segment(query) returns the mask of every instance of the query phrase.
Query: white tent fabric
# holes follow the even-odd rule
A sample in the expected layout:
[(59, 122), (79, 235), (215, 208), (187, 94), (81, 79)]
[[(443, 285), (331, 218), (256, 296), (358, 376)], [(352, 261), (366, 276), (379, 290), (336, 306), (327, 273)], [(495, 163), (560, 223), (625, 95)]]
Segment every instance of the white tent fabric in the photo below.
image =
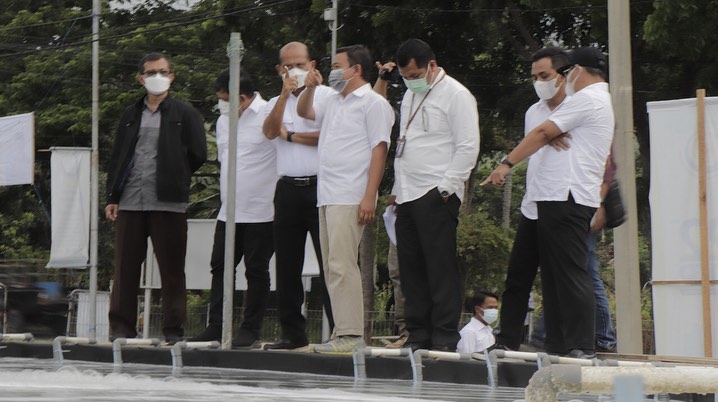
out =
[[(185, 264), (186, 285), (187, 289), (196, 290), (210, 289), (211, 283), (210, 261), (213, 243), (216, 220), (212, 219), (188, 219), (188, 237)], [(161, 287), (158, 265), (153, 253), (152, 242), (148, 241), (148, 256), (145, 264), (142, 287), (157, 289)], [(303, 277), (319, 276), (319, 266), (310, 236), (307, 236), (305, 247), (305, 259), (303, 271)], [(243, 258), (237, 269), (237, 277), (235, 285), (236, 290), (247, 290), (247, 283), (244, 275), (245, 267)], [(273, 256), (270, 263), (271, 290), (276, 290), (275, 270), (275, 257)]]
[(91, 148), (69, 148), (53, 147), (51, 158), (51, 201), (52, 205), (51, 226), (52, 240), (50, 258), (46, 268), (87, 268), (89, 258), (90, 197)]
[[(649, 102), (647, 106), (650, 118), (651, 168), (650, 198), (652, 231), (652, 281), (699, 281), (701, 277), (700, 225), (699, 216), (698, 179), (697, 111), (696, 98), (669, 101)], [(703, 357), (702, 309), (701, 288), (699, 284), (657, 284), (653, 285), (653, 302), (656, 348), (656, 354)], [(718, 280), (718, 97), (705, 99), (705, 113), (707, 169), (707, 197), (709, 236), (710, 279)], [(718, 357), (718, 285), (711, 285), (712, 309), (712, 328), (714, 357)]]
[(32, 184), (34, 181), (34, 113), (27, 113), (0, 118), (0, 186), (27, 184)]

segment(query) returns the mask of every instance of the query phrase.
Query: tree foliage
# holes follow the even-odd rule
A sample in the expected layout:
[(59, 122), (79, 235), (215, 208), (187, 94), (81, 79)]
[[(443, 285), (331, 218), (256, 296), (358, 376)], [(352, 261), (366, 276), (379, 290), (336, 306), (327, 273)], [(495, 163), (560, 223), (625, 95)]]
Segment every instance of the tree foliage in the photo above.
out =
[[(546, 44), (569, 47), (595, 45), (608, 52), (607, 0), (450, 0), (341, 0), (339, 16), (338, 46), (366, 43), (377, 60), (390, 61), (399, 43), (414, 36), (430, 42), (437, 55), (438, 63), (473, 92), (479, 102), (482, 154), (476, 177), (482, 179), (501, 154), (512, 148), (523, 136), (523, 113), (536, 99), (528, 77), (531, 53)], [(212, 84), (218, 73), (228, 67), (226, 47), (230, 32), (241, 32), (246, 50), (241, 65), (254, 76), (265, 99), (278, 93), (281, 83), (274, 70), (280, 45), (293, 40), (307, 42), (322, 72), (328, 72), (331, 34), (322, 18), (326, 0), (199, 0), (188, 10), (174, 8), (172, 0), (118, 1), (125, 8), (110, 8), (104, 0), (101, 26), (100, 149), (101, 171), (106, 168), (117, 122), (124, 107), (142, 96), (143, 90), (135, 81), (138, 60), (151, 50), (170, 54), (176, 78), (172, 95), (194, 104), (206, 118), (211, 157), (216, 157), (213, 133), (215, 96)], [(91, 93), (91, 0), (13, 0), (0, 11), (0, 116), (35, 111), (37, 150), (58, 146), (90, 146)], [(713, 90), (718, 72), (713, 62), (718, 51), (714, 36), (718, 0), (682, 2), (634, 0), (631, 5), (634, 93), (634, 112), (640, 160), (638, 183), (642, 234), (649, 234), (648, 183), (650, 163), (646, 101), (691, 96), (698, 85)], [(470, 209), (463, 212), (459, 233), (459, 254), (467, 285), (501, 289), (512, 233), (500, 228), (500, 191), (475, 186)], [(36, 188), (14, 187), (0, 190), (0, 259), (47, 256), (49, 245), (49, 224), (40, 202), (49, 203), (49, 170), (46, 154), (38, 153)], [(193, 181), (191, 216), (211, 217), (217, 206), (217, 163), (208, 163)], [(112, 226), (102, 220), (100, 253), (101, 287), (105, 285), (112, 267)], [(514, 173), (514, 212), (523, 193), (523, 170)], [(390, 89), (392, 102), (399, 102), (403, 87)], [(380, 237), (377, 241), (380, 266), (385, 248)]]

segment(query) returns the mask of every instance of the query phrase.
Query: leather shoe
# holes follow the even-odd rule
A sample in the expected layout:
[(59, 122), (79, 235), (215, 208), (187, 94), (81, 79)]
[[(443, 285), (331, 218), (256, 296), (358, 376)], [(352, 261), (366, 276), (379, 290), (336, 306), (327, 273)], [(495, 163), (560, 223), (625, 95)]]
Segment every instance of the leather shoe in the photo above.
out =
[(456, 352), (456, 345), (447, 344), (444, 344), (440, 345), (433, 345), (430, 349), (434, 351), (449, 352)]
[(296, 349), (307, 346), (309, 342), (305, 339), (300, 341), (293, 341), (286, 339), (281, 339), (276, 342), (268, 343), (263, 346), (263, 350), (289, 350)]
[(573, 358), (588, 359), (592, 359), (596, 357), (596, 353), (592, 350), (572, 349), (572, 350), (568, 352), (565, 356), (566, 357)]
[(408, 348), (412, 350), (412, 352), (413, 352), (420, 349), (430, 349), (430, 344), (427, 342), (413, 342), (409, 340), (404, 344), (402, 348)]
[(233, 340), (232, 345), (233, 348), (250, 348), (255, 345), (258, 341), (257, 337), (245, 330), (240, 330), (238, 333), (236, 338)]
[(165, 341), (167, 345), (173, 345), (183, 340), (183, 337), (177, 334), (166, 334), (165, 337)]

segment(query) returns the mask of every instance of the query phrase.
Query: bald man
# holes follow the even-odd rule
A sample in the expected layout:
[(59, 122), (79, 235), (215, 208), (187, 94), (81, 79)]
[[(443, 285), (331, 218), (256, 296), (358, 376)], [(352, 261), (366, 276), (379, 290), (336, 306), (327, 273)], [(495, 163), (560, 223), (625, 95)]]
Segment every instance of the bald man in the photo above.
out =
[[(279, 341), (265, 345), (264, 349), (297, 349), (308, 345), (306, 330), (306, 320), (301, 311), (304, 298), (302, 275), (307, 232), (311, 235), (320, 270), (323, 303), (332, 329), (334, 325), (330, 303), (324, 280), (319, 238), (319, 221), (317, 203), (317, 174), (319, 165), (317, 148), (320, 124), (300, 117), (296, 113), (298, 98), (305, 89), (304, 80), (309, 70), (315, 68), (316, 62), (310, 58), (307, 46), (300, 42), (290, 42), (279, 50), (279, 63), (274, 67), (283, 81), (283, 87), (280, 95), (270, 100), (265, 109), (267, 114), (263, 127), (264, 135), (275, 143), (277, 154), (277, 173), (279, 177), (276, 187), (274, 202), (274, 233), (278, 305), (282, 335)], [(323, 98), (331, 95), (334, 91), (327, 87), (316, 89), (315, 97)]]

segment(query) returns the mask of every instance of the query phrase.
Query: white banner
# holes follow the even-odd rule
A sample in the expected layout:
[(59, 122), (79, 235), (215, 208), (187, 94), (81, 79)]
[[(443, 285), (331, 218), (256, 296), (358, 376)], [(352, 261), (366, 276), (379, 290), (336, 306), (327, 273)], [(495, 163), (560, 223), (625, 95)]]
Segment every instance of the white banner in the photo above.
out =
[[(697, 113), (696, 98), (647, 103), (650, 121), (651, 167), (650, 198), (652, 231), (652, 281), (701, 281), (700, 223), (699, 218), (698, 176)], [(703, 326), (701, 284), (664, 284), (656, 283), (653, 287), (653, 301), (656, 354), (669, 355), (703, 357)], [(710, 279), (718, 280), (718, 98), (705, 98), (706, 155), (707, 159), (707, 206), (708, 210)], [(718, 285), (711, 285), (711, 292), (713, 357), (718, 357)]]
[(53, 147), (51, 158), (51, 232), (52, 238), (50, 260), (46, 268), (87, 268), (89, 259), (90, 196), (91, 148), (69, 148)]
[(0, 186), (27, 184), (32, 184), (34, 181), (34, 117), (33, 113), (22, 114), (0, 118)]
[[(188, 236), (185, 263), (186, 287), (191, 290), (211, 289), (211, 269), (210, 264), (216, 221), (215, 219), (188, 219)], [(157, 289), (161, 287), (158, 264), (153, 252), (152, 242), (148, 240), (148, 252), (144, 270), (142, 287)], [(307, 277), (319, 276), (319, 264), (315, 253), (311, 236), (307, 235), (305, 246), (305, 257), (302, 276)], [(245, 272), (244, 257), (237, 268), (237, 274), (235, 286), (236, 290), (247, 290)], [(272, 256), (269, 266), (272, 291), (276, 290), (275, 269), (275, 256)], [(307, 286), (306, 291), (312, 290)]]

